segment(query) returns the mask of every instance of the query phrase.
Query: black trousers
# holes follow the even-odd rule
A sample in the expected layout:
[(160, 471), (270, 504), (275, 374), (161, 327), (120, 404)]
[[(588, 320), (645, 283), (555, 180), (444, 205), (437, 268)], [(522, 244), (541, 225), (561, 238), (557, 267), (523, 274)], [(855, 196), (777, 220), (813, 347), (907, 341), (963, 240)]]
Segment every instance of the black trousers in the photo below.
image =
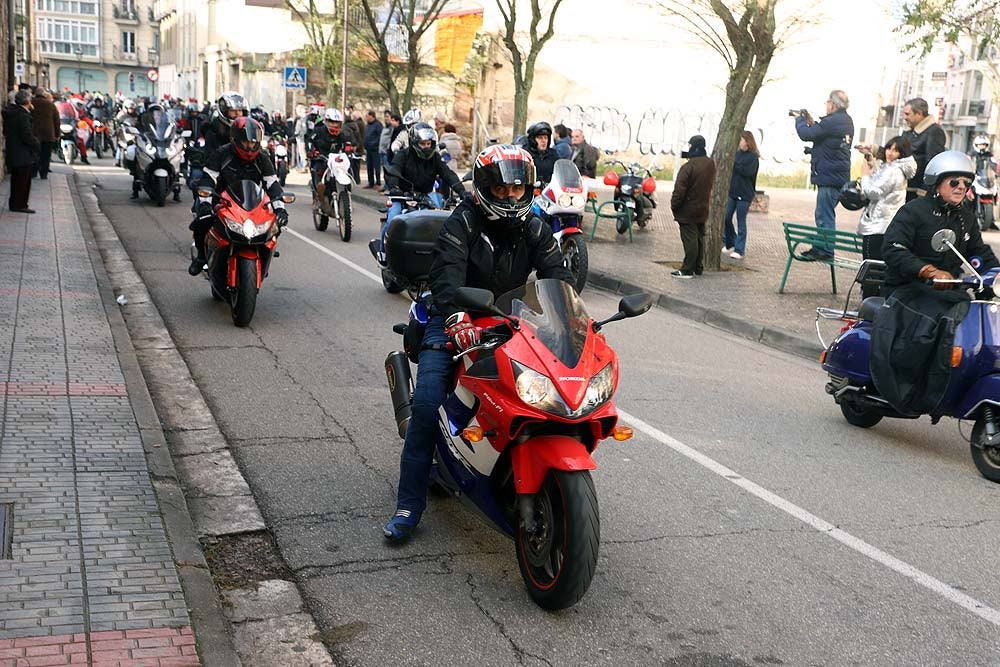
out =
[(368, 186), (381, 185), (381, 158), (377, 149), (375, 150), (366, 150), (366, 158)]
[(50, 168), (51, 155), (54, 147), (54, 142), (40, 142), (39, 149), (39, 157), (34, 169), (35, 173), (43, 178), (47, 178)]
[(703, 262), (706, 224), (679, 224), (681, 238), (685, 253), (681, 271), (688, 273), (701, 274), (704, 268)]
[(31, 184), (33, 164), (24, 166), (16, 167), (10, 167), (11, 181), (9, 201), (8, 205), (10, 210), (16, 210), (28, 208)]
[[(883, 260), (882, 249), (885, 234), (873, 234), (862, 236), (862, 249), (863, 259), (868, 259)], [(862, 299), (872, 296), (880, 296), (880, 290), (878, 286), (862, 284)]]

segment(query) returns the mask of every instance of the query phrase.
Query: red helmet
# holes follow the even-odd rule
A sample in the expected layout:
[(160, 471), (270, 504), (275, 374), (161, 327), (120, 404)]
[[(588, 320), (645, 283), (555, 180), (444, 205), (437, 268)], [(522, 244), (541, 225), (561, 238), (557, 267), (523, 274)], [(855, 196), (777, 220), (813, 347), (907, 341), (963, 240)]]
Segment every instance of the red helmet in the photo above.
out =
[(255, 160), (259, 154), (264, 133), (261, 124), (256, 120), (247, 116), (242, 116), (233, 120), (231, 128), (231, 144), (240, 158), (247, 161)]

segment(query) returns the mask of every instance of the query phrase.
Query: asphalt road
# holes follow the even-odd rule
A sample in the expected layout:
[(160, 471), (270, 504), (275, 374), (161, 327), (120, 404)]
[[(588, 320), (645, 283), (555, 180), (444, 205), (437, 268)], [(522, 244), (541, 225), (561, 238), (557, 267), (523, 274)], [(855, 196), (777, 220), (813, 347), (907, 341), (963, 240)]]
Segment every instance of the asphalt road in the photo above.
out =
[[(415, 539), (402, 549), (385, 546), (379, 530), (393, 509), (400, 447), (382, 371), (383, 358), (399, 343), (390, 325), (405, 319), (406, 301), (385, 293), (376, 281), (366, 243), (379, 227), (376, 212), (357, 206), (354, 241), (312, 229), (307, 196), (300, 186), (280, 252), (263, 287), (251, 327), (236, 329), (225, 306), (212, 300), (207, 282), (187, 275), (189, 197), (158, 210), (147, 198), (129, 202), (125, 175), (105, 160), (80, 172), (99, 181), (100, 199), (210, 405), (339, 665), (772, 665), (1000, 665), (1000, 587), (989, 572), (1000, 572), (997, 508), (1000, 488), (979, 477), (954, 421), (886, 421), (868, 432), (849, 426), (823, 388), (825, 378), (817, 364), (764, 348), (658, 310), (605, 329), (621, 360), (618, 406), (638, 429), (632, 441), (601, 444), (595, 478), (601, 507), (602, 543), (598, 570), (588, 594), (574, 609), (554, 614), (535, 608), (522, 587), (512, 543), (483, 525), (453, 499), (432, 499)], [(584, 293), (591, 315), (604, 318), (616, 310), (616, 297), (589, 290)]]

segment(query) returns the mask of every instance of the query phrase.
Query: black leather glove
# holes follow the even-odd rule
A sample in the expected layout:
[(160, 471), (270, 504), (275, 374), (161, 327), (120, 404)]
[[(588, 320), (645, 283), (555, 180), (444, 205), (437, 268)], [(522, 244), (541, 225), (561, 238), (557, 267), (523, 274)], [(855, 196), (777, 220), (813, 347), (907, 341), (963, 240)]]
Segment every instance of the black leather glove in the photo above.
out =
[(398, 197), (403, 195), (403, 191), (398, 188), (390, 188), (387, 193), (388, 196), (393, 197)]
[(288, 223), (288, 214), (286, 209), (282, 208), (275, 209), (276, 224), (280, 228), (285, 227)]

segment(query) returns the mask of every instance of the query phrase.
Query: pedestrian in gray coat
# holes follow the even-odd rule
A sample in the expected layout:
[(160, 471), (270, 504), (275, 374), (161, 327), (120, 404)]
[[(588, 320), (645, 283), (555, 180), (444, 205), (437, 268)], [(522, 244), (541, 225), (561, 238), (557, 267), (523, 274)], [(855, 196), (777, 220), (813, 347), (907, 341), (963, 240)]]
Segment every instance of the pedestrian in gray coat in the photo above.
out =
[(19, 90), (15, 95), (13, 104), (3, 109), (3, 126), (6, 143), (6, 161), (11, 174), (11, 181), (9, 201), (9, 210), (14, 212), (35, 213), (28, 206), (31, 184), (31, 174), (38, 157), (38, 141), (32, 130), (31, 102), (32, 94), (27, 90)]

